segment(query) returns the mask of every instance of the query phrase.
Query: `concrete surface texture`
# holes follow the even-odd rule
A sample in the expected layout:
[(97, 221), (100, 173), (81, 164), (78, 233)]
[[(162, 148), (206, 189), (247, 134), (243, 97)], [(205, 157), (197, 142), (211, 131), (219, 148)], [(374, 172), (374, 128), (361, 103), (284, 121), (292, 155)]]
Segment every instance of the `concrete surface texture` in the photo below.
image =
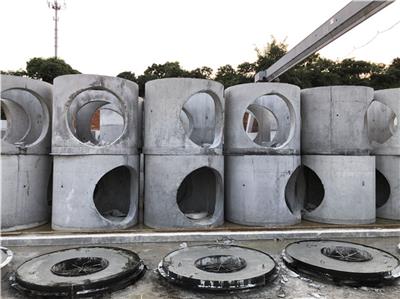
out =
[(225, 145), (224, 149), (226, 168), (226, 219), (235, 223), (253, 226), (272, 226), (296, 224), (300, 221), (302, 200), (297, 180), (301, 175), (301, 170), (295, 171), (300, 165), (300, 89), (294, 85), (275, 83), (255, 83), (238, 85), (228, 88), (225, 92), (226, 100)]
[(58, 230), (85, 230), (118, 229), (126, 228), (136, 224), (138, 217), (139, 173), (139, 155), (86, 155), (84, 156), (55, 156), (54, 162), (52, 228)]
[(5, 75), (1, 75), (1, 109), (5, 116), (4, 125), (1, 129), (1, 154), (33, 154), (46, 155), (50, 152), (51, 138), (51, 124), (52, 98), (52, 85), (41, 81), (20, 77)]
[(299, 223), (301, 219), (302, 200), (304, 195), (304, 190), (300, 190), (304, 184), (300, 184), (298, 180), (302, 178), (300, 168), (301, 160), (299, 155), (288, 155), (284, 156), (272, 155), (245, 155), (243, 156), (226, 156), (225, 160), (226, 170), (225, 176), (226, 192), (226, 208), (225, 212), (227, 220), (239, 224), (255, 226), (266, 226), (289, 225)]
[[(52, 153), (58, 155), (70, 155), (75, 154), (79, 155), (96, 154), (102, 155), (111, 154), (137, 154), (138, 143), (138, 87), (136, 83), (121, 78), (93, 75), (67, 75), (58, 77), (54, 81), (54, 88), (52, 146)], [(100, 123), (97, 128), (93, 128), (93, 119), (96, 113), (100, 113)], [(101, 129), (107, 129), (110, 123), (114, 124), (111, 132), (102, 132)], [(108, 109), (108, 115), (115, 115), (107, 120), (107, 114), (103, 112)], [(101, 116), (106, 117), (103, 121)]]
[(399, 127), (400, 105), (400, 88), (395, 89), (388, 89), (375, 91), (374, 100), (368, 110), (368, 115), (369, 135), (373, 148), (373, 152), (376, 156), (376, 182), (377, 216), (382, 218), (400, 220), (400, 214), (400, 131)]
[(1, 230), (10, 231), (34, 227), (48, 222), (50, 214), (49, 203), (49, 194), (51, 166), (50, 149), (51, 126), (50, 122), (51, 116), (52, 86), (48, 83), (21, 77), (1, 75), (1, 104), (2, 116), (1, 139), (1, 178)]
[(300, 91), (299, 87), (293, 85), (277, 83), (252, 83), (236, 85), (226, 89), (225, 93), (226, 101), (225, 141), (224, 150), (224, 154), (275, 154), (279, 155), (294, 154), (300, 154), (300, 129), (301, 125), (300, 106)]
[(1, 154), (2, 179), (1, 186), (1, 230), (5, 231), (25, 229), (41, 225), (49, 221), (50, 217), (50, 201), (51, 195), (49, 191), (52, 183), (50, 179), (51, 167), (51, 158), (47, 155), (7, 155)]
[(376, 207), (375, 204), (375, 157), (371, 156), (345, 156), (323, 155), (302, 155), (302, 162), (305, 167), (304, 171), (306, 184), (305, 209), (304, 219), (318, 222), (340, 224), (346, 224), (353, 223), (362, 224), (375, 222)]
[(145, 155), (144, 220), (145, 225), (156, 228), (169, 227), (188, 227), (217, 226), (222, 224), (224, 220), (224, 160), (222, 155), (196, 155), (192, 156), (184, 155), (171, 156)]
[(400, 88), (393, 89), (379, 90), (374, 92), (374, 100), (368, 110), (368, 119), (369, 133), (373, 148), (373, 153), (376, 155), (400, 155), (400, 98)]
[[(142, 258), (148, 269), (143, 278), (134, 284), (122, 290), (102, 297), (116, 299), (124, 298), (137, 299), (141, 298), (196, 299), (216, 298), (225, 299), (238, 298), (249, 299), (273, 299), (277, 298), (296, 299), (375, 299), (379, 298), (396, 299), (400, 297), (400, 280), (391, 286), (377, 287), (354, 287), (337, 285), (321, 280), (298, 275), (285, 267), (281, 261), (280, 256), (282, 249), (291, 242), (296, 240), (259, 240), (255, 241), (240, 242), (230, 241), (234, 244), (249, 247), (271, 254), (280, 267), (278, 278), (272, 283), (264, 287), (248, 291), (215, 294), (195, 291), (178, 287), (170, 284), (160, 277), (155, 270), (158, 264), (165, 255), (181, 246), (201, 244), (193, 242), (187, 244), (183, 243), (140, 243), (116, 245), (136, 252)], [(10, 287), (7, 280), (9, 273), (14, 270), (23, 262), (38, 255), (65, 248), (53, 246), (42, 246), (40, 247), (12, 247), (14, 258), (8, 269), (9, 272), (3, 271), (3, 275), (1, 287), (1, 295), (3, 299), (25, 298)], [(346, 241), (350, 241), (376, 247), (387, 251), (395, 256), (400, 257), (396, 247), (400, 241), (399, 237), (388, 238), (344, 239)]]
[(143, 125), (144, 111), (144, 101), (142, 97), (138, 97), (138, 115), (137, 120), (138, 138), (138, 148), (141, 153), (142, 150), (143, 143), (144, 129)]
[(223, 87), (220, 83), (209, 80), (184, 78), (170, 78), (147, 82), (145, 88), (144, 113), (144, 146), (143, 151), (145, 155), (144, 212), (144, 224), (154, 228), (169, 228), (214, 226), (221, 225), (224, 220), (224, 160), (222, 154), (224, 111)]
[(380, 155), (376, 157), (376, 195), (377, 213), (377, 217), (396, 220), (400, 220), (400, 156), (388, 156)]
[(147, 82), (145, 87), (144, 116), (144, 153), (157, 155), (164, 154), (179, 155), (183, 154), (192, 155), (203, 155), (222, 154), (224, 111), (223, 85), (214, 81), (201, 79), (181, 78), (170, 78), (166, 79), (155, 80)]
[(317, 154), (340, 155), (365, 155), (370, 153), (371, 148), (368, 136), (368, 128), (366, 118), (367, 114), (367, 110), (374, 97), (374, 92), (372, 88), (359, 86), (330, 86), (305, 89), (301, 91), (301, 112), (302, 116), (301, 149), (303, 155)]

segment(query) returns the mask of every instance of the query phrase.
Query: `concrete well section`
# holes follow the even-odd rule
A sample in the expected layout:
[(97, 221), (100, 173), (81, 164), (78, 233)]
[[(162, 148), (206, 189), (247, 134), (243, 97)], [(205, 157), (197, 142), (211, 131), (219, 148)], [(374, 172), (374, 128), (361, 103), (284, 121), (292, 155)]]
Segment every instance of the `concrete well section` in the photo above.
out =
[(144, 129), (143, 123), (144, 109), (144, 102), (143, 98), (139, 97), (138, 100), (138, 116), (137, 120), (138, 122), (137, 126), (138, 132), (138, 146), (140, 153), (142, 150), (143, 143), (143, 139), (144, 133), (143, 135)]
[(225, 182), (226, 184), (226, 212), (225, 210), (226, 219), (232, 222), (245, 225), (258, 226), (267, 226), (290, 225), (299, 223), (301, 219), (301, 212), (303, 201), (304, 192), (300, 164), (300, 156), (296, 155), (287, 155), (283, 156), (277, 155), (246, 155), (244, 156), (226, 156), (225, 160), (226, 170)]
[(51, 157), (44, 155), (1, 155), (1, 231), (12, 231), (21, 229), (25, 229), (41, 225), (49, 221), (50, 217), (50, 210), (48, 189), (51, 182), (50, 178), (51, 162)]
[(5, 75), (1, 75), (1, 148), (1, 154), (47, 154), (50, 152), (52, 95), (52, 85), (42, 81), (21, 77)]
[(233, 86), (225, 90), (226, 106), (225, 135), (225, 141), (224, 150), (225, 154), (266, 154), (289, 155), (300, 154), (300, 128), (301, 124), (300, 107), (300, 91), (299, 87), (293, 85), (280, 83), (251, 83)]
[(169, 156), (145, 155), (145, 176), (144, 221), (145, 225), (156, 228), (204, 227), (221, 225), (224, 220), (224, 160), (223, 156), (212, 156), (193, 155)]
[(380, 90), (374, 92), (374, 100), (368, 110), (368, 122), (370, 139), (373, 147), (374, 154), (379, 155), (400, 155), (400, 88), (396, 88), (392, 89)]
[(348, 156), (314, 155), (303, 155), (302, 160), (306, 186), (304, 206), (304, 219), (317, 222), (337, 224), (359, 224), (374, 223), (376, 211), (375, 202), (375, 157), (371, 156)]
[(185, 155), (222, 154), (224, 111), (223, 85), (214, 81), (202, 79), (180, 78), (169, 78), (147, 82), (145, 88), (144, 113), (144, 154), (161, 155), (165, 154), (176, 155), (187, 154)]
[(400, 220), (400, 156), (376, 156), (376, 195), (377, 217), (396, 220)]
[(54, 156), (54, 168), (52, 228), (58, 230), (90, 230), (121, 229), (131, 227), (137, 223), (138, 213), (139, 173), (139, 157), (135, 155), (89, 155), (85, 156)]
[(322, 87), (306, 89), (301, 91), (301, 112), (302, 116), (301, 143), (302, 154), (306, 155), (310, 154), (349, 155), (361, 155), (368, 154), (371, 149), (368, 137), (367, 114), (367, 110), (374, 97), (374, 93), (373, 88), (357, 86), (330, 86), (328, 87)]
[(136, 154), (139, 142), (138, 133), (138, 87), (136, 83), (120, 78), (95, 75), (67, 75), (58, 77), (54, 81), (53, 123), (52, 142), (52, 153), (66, 155), (77, 154), (81, 155), (96, 154), (102, 155), (107, 154)]

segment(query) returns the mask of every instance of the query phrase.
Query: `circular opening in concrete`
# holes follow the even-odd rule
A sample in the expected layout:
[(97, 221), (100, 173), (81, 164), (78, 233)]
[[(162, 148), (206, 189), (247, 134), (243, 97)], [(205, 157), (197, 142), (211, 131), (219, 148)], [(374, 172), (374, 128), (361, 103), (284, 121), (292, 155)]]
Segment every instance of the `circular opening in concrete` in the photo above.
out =
[(249, 138), (255, 143), (260, 146), (274, 148), (279, 147), (288, 142), (293, 134), (294, 122), (291, 116), (291, 111), (285, 99), (281, 95), (275, 94), (267, 94), (258, 98), (247, 107), (242, 119), (243, 124), (243, 128)]
[(382, 144), (388, 141), (397, 131), (399, 127), (398, 121), (398, 117), (390, 107), (378, 101), (373, 101), (369, 107), (367, 112), (368, 126), (368, 132), (369, 140)]
[(93, 195), (94, 204), (98, 212), (105, 218), (114, 222), (122, 222), (128, 214), (130, 209), (131, 199), (131, 195), (133, 197), (131, 172), (129, 168), (125, 166), (121, 166), (116, 168), (115, 168), (103, 175), (96, 185)]
[(327, 257), (342, 261), (349, 262), (364, 262), (372, 260), (373, 258), (371, 254), (365, 250), (347, 246), (333, 246), (331, 247), (324, 247), (321, 249), (321, 253)]
[(114, 108), (109, 104), (108, 104), (96, 109), (91, 118), (91, 133), (96, 145), (103, 145), (110, 144), (116, 140), (122, 135), (124, 127), (124, 121), (123, 117), (120, 112)]
[(121, 138), (125, 130), (125, 116), (123, 111), (121, 102), (118, 97), (109, 91), (105, 90), (92, 90), (88, 89), (78, 94), (71, 102), (68, 110), (67, 119), (68, 126), (72, 134), (81, 142), (91, 146), (104, 146), (112, 144)]
[(280, 145), (276, 140), (278, 128), (278, 122), (274, 114), (268, 109), (262, 106), (256, 105), (250, 105), (247, 109), (244, 115), (243, 120), (243, 126), (246, 132), (248, 137), (254, 142), (259, 145), (267, 147), (275, 147)]
[(222, 114), (221, 110), (217, 104), (219, 100), (214, 94), (207, 92), (199, 92), (190, 97), (183, 106), (180, 115), (180, 120), (186, 134), (192, 142), (202, 147), (209, 147), (219, 142), (222, 132)]
[(177, 203), (180, 210), (187, 218), (194, 220), (200, 220), (212, 216), (214, 213), (216, 202), (216, 198), (218, 193), (217, 188), (219, 188), (217, 177), (213, 169), (207, 167), (203, 167), (195, 170), (185, 177), (178, 189), (177, 194)]
[(303, 169), (300, 165), (291, 175), (289, 179), (285, 188), (285, 198), (286, 204), (291, 213), (295, 215), (300, 213), (303, 206), (305, 194), (305, 181)]
[(0, 124), (1, 136), (2, 140), (5, 135), (6, 135), (9, 125), (6, 114), (4, 108), (3, 100), (1, 100), (1, 120)]
[(230, 273), (237, 272), (245, 268), (247, 264), (243, 258), (231, 255), (214, 255), (210, 256), (206, 256), (199, 259), (195, 261), (195, 266), (199, 269), (206, 272), (219, 273)]
[(10, 144), (21, 145), (28, 147), (33, 144), (40, 141), (45, 135), (49, 127), (49, 116), (45, 111), (45, 106), (38, 97), (29, 91), (22, 89), (9, 89), (1, 93), (1, 136), (2, 140)]
[(376, 170), (376, 207), (379, 208), (383, 206), (389, 199), (391, 192), (391, 188), (389, 183), (385, 176), (380, 172), (381, 171)]
[(304, 209), (305, 211), (310, 212), (316, 209), (322, 202), (324, 198), (325, 194), (325, 190), (323, 184), (318, 176), (313, 170), (306, 166), (303, 166), (303, 170), (305, 182), (305, 186)]
[(81, 257), (77, 258), (74, 258), (62, 261), (52, 266), (50, 270), (54, 274), (60, 276), (69, 277), (73, 277), (87, 275), (95, 273), (103, 270), (108, 267), (109, 263), (106, 259), (98, 257)]

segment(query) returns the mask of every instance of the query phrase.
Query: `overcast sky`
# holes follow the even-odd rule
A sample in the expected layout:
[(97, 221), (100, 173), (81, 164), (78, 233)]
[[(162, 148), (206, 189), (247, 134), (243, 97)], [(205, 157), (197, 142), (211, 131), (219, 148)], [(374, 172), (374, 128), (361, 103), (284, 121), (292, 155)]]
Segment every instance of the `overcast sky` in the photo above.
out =
[[(83, 73), (114, 75), (126, 70), (141, 74), (145, 68), (153, 63), (163, 63), (167, 61), (179, 61), (184, 68), (191, 69), (202, 66), (210, 66), (215, 70), (220, 66), (227, 64), (236, 65), (245, 61), (253, 62), (256, 58), (254, 47), (264, 47), (274, 35), (278, 40), (286, 40), (290, 49), (340, 9), (347, 4), (349, 0), (190, 0), (65, 0), (66, 8), (60, 12), (59, 29), (59, 56), (76, 69)], [(54, 32), (53, 11), (47, 7), (47, 0), (0, 0), (0, 25), (1, 31), (0, 70), (13, 70), (25, 67), (26, 61), (33, 57), (49, 57), (54, 55)], [(400, 1), (398, 0), (319, 52), (324, 56), (333, 59), (354, 58), (377, 62), (390, 63), (393, 58), (400, 56), (400, 23), (389, 31), (381, 34), (368, 45), (360, 49), (352, 50), (368, 42), (378, 31), (382, 31), (400, 21)]]

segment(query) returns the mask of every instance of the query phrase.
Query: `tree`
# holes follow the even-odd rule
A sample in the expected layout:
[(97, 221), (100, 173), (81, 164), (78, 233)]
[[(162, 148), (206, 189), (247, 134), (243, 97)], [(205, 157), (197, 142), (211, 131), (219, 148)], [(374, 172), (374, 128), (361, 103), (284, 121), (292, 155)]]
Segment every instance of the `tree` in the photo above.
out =
[(215, 80), (221, 83), (225, 86), (225, 88), (242, 83), (241, 81), (241, 77), (232, 66), (228, 64), (218, 68), (216, 75), (214, 79)]
[(80, 72), (74, 69), (62, 59), (52, 57), (47, 59), (41, 58), (34, 58), (30, 59), (27, 63), (26, 70), (27, 76), (28, 76), (34, 79), (40, 79), (44, 81), (49, 83), (53, 83), (54, 78), (62, 75), (71, 74), (79, 74)]
[(118, 77), (129, 80), (135, 82), (137, 82), (137, 78), (134, 72), (126, 71), (120, 73), (116, 76)]
[(384, 67), (383, 71), (379, 73), (373, 73), (371, 76), (371, 82), (370, 86), (376, 89), (395, 88), (399, 88), (400, 86), (400, 57), (397, 58), (396, 57), (388, 67)]
[(25, 70), (19, 69), (21, 70), (13, 71), (0, 71), (0, 74), (8, 75), (19, 76), (27, 76), (27, 72)]
[(187, 70), (182, 69), (179, 62), (167, 62), (163, 64), (153, 64), (146, 69), (143, 74), (138, 77), (139, 90), (139, 94), (144, 97), (144, 91), (145, 83), (151, 80), (166, 78), (177, 77), (190, 77), (190, 72), (186, 71)]
[(212, 77), (213, 69), (209, 67), (205, 66), (204, 66), (200, 68), (197, 68), (189, 72), (189, 76), (193, 78), (211, 79), (212, 79)]
[(287, 53), (287, 44), (284, 42), (278, 42), (273, 36), (272, 38), (272, 42), (268, 43), (266, 47), (262, 49), (256, 48), (255, 50), (257, 54), (257, 59), (255, 63), (255, 70), (256, 72), (261, 71), (266, 69)]

